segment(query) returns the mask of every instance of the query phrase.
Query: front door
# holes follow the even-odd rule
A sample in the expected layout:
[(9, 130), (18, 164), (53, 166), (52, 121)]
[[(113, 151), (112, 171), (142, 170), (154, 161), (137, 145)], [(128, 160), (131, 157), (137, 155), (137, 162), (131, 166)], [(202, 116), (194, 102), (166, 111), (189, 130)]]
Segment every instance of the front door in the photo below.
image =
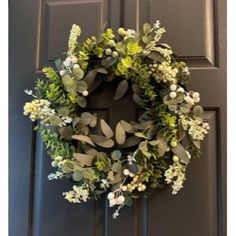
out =
[[(226, 236), (226, 195), (226, 95), (226, 55), (225, 50), (226, 4), (225, 0), (82, 0), (24, 0), (18, 1), (10, 0), (10, 61), (9, 65), (10, 81), (10, 165), (9, 173), (10, 179), (10, 236), (162, 236)], [(192, 76), (192, 80), (188, 88), (200, 91), (202, 104), (205, 110), (205, 117), (210, 124), (211, 130), (202, 147), (203, 155), (198, 159), (193, 160), (189, 168), (187, 179), (184, 189), (176, 196), (172, 196), (170, 188), (154, 193), (151, 198), (137, 200), (133, 207), (122, 210), (120, 218), (113, 220), (111, 216), (112, 212), (104, 199), (86, 204), (72, 204), (64, 200), (61, 193), (72, 186), (69, 182), (49, 181), (46, 176), (53, 171), (50, 162), (39, 137), (35, 135), (31, 122), (22, 113), (22, 107), (27, 98), (23, 90), (32, 87), (36, 78), (41, 76), (41, 68), (50, 64), (66, 50), (67, 40), (70, 28), (73, 23), (79, 24), (83, 30), (82, 39), (92, 34), (96, 34), (105, 22), (114, 29), (122, 26), (130, 28), (137, 28), (145, 22), (155, 22), (158, 18), (167, 30), (163, 40), (172, 46), (177, 55), (189, 65)], [(115, 124), (119, 119), (134, 120), (137, 112), (128, 95), (118, 102), (112, 102), (109, 98), (112, 88), (103, 87), (102, 90), (94, 92), (91, 109), (96, 110), (100, 116), (109, 119), (110, 124)]]

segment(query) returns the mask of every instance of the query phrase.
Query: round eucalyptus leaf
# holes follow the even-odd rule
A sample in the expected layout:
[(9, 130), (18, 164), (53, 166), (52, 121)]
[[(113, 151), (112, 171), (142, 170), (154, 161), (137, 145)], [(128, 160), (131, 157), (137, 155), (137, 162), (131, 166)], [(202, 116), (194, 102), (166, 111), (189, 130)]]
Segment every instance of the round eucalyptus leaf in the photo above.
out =
[(128, 167), (130, 172), (134, 174), (138, 172), (139, 169), (137, 164), (133, 163), (134, 164), (129, 165), (129, 167)]
[(82, 180), (83, 178), (83, 176), (81, 172), (79, 171), (77, 171), (73, 173), (72, 177), (74, 181), (78, 182)]
[(113, 171), (117, 173), (122, 171), (122, 165), (121, 164), (116, 162), (116, 164), (115, 162), (112, 166), (112, 171)]
[(78, 88), (79, 92), (82, 92), (87, 90), (88, 88), (88, 83), (87, 85), (86, 81), (81, 81), (83, 80), (79, 81), (78, 82)]
[(84, 125), (88, 125), (92, 122), (93, 118), (93, 115), (91, 113), (87, 112), (83, 112), (81, 115), (81, 121)]
[(84, 97), (80, 96), (78, 98), (78, 103), (80, 107), (85, 108), (87, 105), (87, 101)]
[(120, 159), (122, 155), (121, 151), (118, 150), (114, 150), (111, 155), (112, 159), (115, 160), (119, 160)]
[(77, 80), (81, 80), (84, 76), (84, 71), (80, 68), (74, 68), (73, 71), (73, 73), (75, 77)]

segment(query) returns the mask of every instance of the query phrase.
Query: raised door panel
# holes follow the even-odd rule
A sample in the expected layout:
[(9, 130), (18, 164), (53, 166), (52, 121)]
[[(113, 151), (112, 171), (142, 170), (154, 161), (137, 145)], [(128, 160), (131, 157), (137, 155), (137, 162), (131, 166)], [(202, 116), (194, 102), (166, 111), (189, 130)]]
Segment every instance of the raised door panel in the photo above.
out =
[[(202, 0), (197, 1), (191, 0), (186, 0), (176, 1), (168, 0), (164, 1), (160, 0), (132, 0), (124, 2), (124, 17), (123, 26), (130, 28), (140, 28), (144, 22), (149, 22), (153, 23), (159, 19), (167, 31), (163, 38), (163, 42), (170, 44), (180, 60), (186, 61), (190, 69), (192, 79), (187, 87), (200, 92), (201, 96), (201, 102), (205, 111), (205, 118), (210, 122), (211, 128), (210, 133), (202, 145), (202, 157), (191, 162), (189, 168), (186, 182), (182, 191), (175, 196), (171, 196), (171, 192), (168, 188), (152, 195), (153, 196), (144, 203), (139, 201), (137, 208), (140, 208), (145, 215), (146, 223), (141, 220), (144, 230), (144, 235), (156, 236), (157, 235), (166, 236), (175, 235), (200, 235), (207, 236), (224, 235), (225, 225), (224, 215), (225, 207), (223, 200), (225, 196), (223, 184), (225, 180), (223, 175), (225, 167), (225, 117), (226, 113), (225, 102), (225, 56), (223, 52), (226, 48), (222, 36), (225, 32), (222, 22), (225, 20), (223, 14), (225, 7), (224, 1)], [(143, 217), (142, 213), (139, 217)]]
[[(48, 174), (55, 171), (50, 164), (50, 159), (44, 150), (45, 149), (39, 136), (37, 136), (35, 144), (34, 169), (34, 181), (32, 185), (33, 190), (32, 217), (32, 236), (50, 236), (54, 234), (60, 236), (71, 235), (102, 235), (105, 209), (105, 200), (101, 203), (90, 202), (87, 204), (72, 204), (63, 199), (62, 193), (71, 189), (73, 184), (69, 181), (48, 181)], [(41, 70), (43, 66), (53, 65), (53, 61), (57, 58), (63, 56), (62, 52), (67, 50), (67, 42), (71, 26), (75, 23), (80, 25), (82, 29), (81, 41), (90, 35), (96, 35), (105, 22), (109, 22), (111, 18), (112, 24), (116, 25), (118, 20), (109, 16), (108, 12), (108, 8), (113, 8), (112, 4), (105, 0), (90, 0), (86, 1), (78, 0), (73, 1), (51, 0), (40, 0), (38, 6), (38, 20), (35, 62), (35, 72), (37, 76), (42, 77)], [(105, 107), (96, 109), (100, 117), (108, 117), (108, 111)]]

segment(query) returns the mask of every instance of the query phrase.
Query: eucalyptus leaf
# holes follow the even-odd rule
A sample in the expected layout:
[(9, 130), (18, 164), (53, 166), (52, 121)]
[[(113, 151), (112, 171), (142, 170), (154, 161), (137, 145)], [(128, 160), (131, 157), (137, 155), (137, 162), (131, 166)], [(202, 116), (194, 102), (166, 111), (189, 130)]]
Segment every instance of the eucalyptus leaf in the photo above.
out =
[(109, 139), (113, 137), (114, 135), (113, 131), (109, 125), (108, 125), (104, 119), (101, 119), (101, 129), (104, 135)]
[(160, 53), (152, 51), (152, 52), (147, 55), (147, 57), (156, 61), (160, 63), (164, 62), (165, 60), (165, 59)]
[(71, 127), (61, 127), (58, 129), (59, 135), (60, 133), (61, 138), (68, 140), (70, 140), (72, 135), (73, 135), (73, 131)]
[(184, 147), (179, 143), (178, 143), (176, 147), (171, 148), (171, 150), (174, 154), (180, 158), (181, 162), (186, 163), (184, 164), (188, 164), (190, 160), (189, 161), (189, 157)]
[(90, 124), (89, 123), (90, 127), (95, 127), (97, 124), (97, 113), (94, 113), (93, 116), (91, 123)]
[(180, 92), (177, 92), (177, 94), (176, 99), (178, 103), (182, 103), (184, 100), (184, 93)]
[(120, 172), (119, 172), (115, 174), (114, 175), (112, 180), (110, 179), (109, 183), (111, 184), (115, 184), (119, 182), (123, 179), (123, 174)]
[(145, 34), (147, 34), (151, 31), (152, 27), (150, 23), (144, 23), (143, 28), (144, 35)]
[(144, 130), (153, 125), (153, 121), (145, 121), (147, 122), (138, 123), (134, 125), (134, 127), (135, 129)]
[(92, 148), (89, 146), (85, 144), (83, 144), (81, 145), (83, 149), (86, 154), (92, 156), (92, 157), (96, 157), (98, 155), (98, 151), (94, 148)]
[(64, 106), (57, 109), (57, 110), (60, 115), (64, 116), (68, 116), (70, 113), (70, 109), (66, 106)]
[(122, 171), (122, 165), (119, 163), (117, 162), (113, 164), (112, 167), (112, 171), (113, 171), (117, 173)]
[(90, 135), (90, 137), (93, 141), (93, 142), (102, 147), (106, 148), (110, 148), (114, 145), (114, 141), (112, 139), (108, 139), (107, 137), (100, 135)]
[(183, 140), (183, 139), (186, 135), (186, 133), (182, 126), (183, 125), (179, 125), (178, 131), (178, 135), (179, 139), (178, 138), (179, 141)]
[(85, 179), (94, 180), (95, 172), (92, 168), (87, 168), (83, 170), (82, 173), (82, 174)]
[(158, 138), (157, 142), (158, 150), (158, 157), (162, 157), (166, 152), (168, 148), (167, 142), (162, 138)]
[(115, 136), (116, 138), (117, 143), (121, 145), (125, 143), (126, 136), (125, 131), (123, 127), (120, 122), (118, 122), (116, 128)]
[(115, 47), (115, 48), (119, 53), (124, 54), (125, 52), (125, 47), (124, 43), (120, 42), (118, 42)]
[(74, 68), (73, 70), (73, 74), (77, 80), (81, 80), (84, 76), (84, 71), (80, 68)]
[(119, 84), (117, 88), (113, 99), (116, 100), (118, 100), (124, 96), (128, 90), (129, 86), (128, 81), (126, 80), (122, 80)]
[(121, 147), (123, 148), (127, 148), (135, 146), (139, 144), (141, 140), (141, 139), (135, 136), (130, 136), (132, 137), (128, 137), (125, 142)]
[(111, 154), (112, 159), (117, 161), (118, 160), (122, 157), (122, 153), (118, 150), (114, 150)]
[(203, 115), (203, 108), (201, 106), (197, 105), (195, 107), (194, 105), (193, 112), (194, 116), (197, 117), (201, 118)]
[(82, 92), (87, 90), (88, 89), (88, 85), (86, 81), (82, 80), (77, 82), (78, 86), (79, 93), (80, 92)]
[(146, 44), (148, 44), (153, 40), (153, 36), (151, 35), (146, 35), (142, 37), (142, 41)]
[(61, 118), (60, 117), (56, 115), (53, 115), (51, 116), (50, 117), (48, 120), (49, 122), (52, 126), (57, 126), (61, 124), (62, 122)]
[(92, 156), (93, 157), (97, 156), (98, 153), (96, 149), (92, 148), (86, 150), (86, 154)]
[(100, 78), (98, 79), (96, 79), (91, 86), (90, 85), (88, 92), (89, 90), (89, 94), (90, 94), (95, 90), (101, 85), (102, 85), (104, 80)]
[(82, 180), (83, 178), (83, 176), (81, 172), (79, 171), (77, 171), (73, 173), (72, 177), (74, 181), (78, 182)]
[(92, 164), (93, 159), (94, 161), (94, 156), (86, 155), (88, 154), (77, 153), (73, 153), (73, 157), (83, 165), (81, 166), (91, 166)]
[(93, 118), (93, 115), (91, 113), (87, 112), (83, 112), (81, 115), (81, 122), (86, 125), (88, 125), (92, 122)]
[(87, 105), (87, 101), (84, 97), (80, 96), (78, 98), (78, 103), (80, 107), (85, 108)]
[(108, 71), (104, 68), (101, 67), (96, 69), (97, 71), (98, 72), (104, 74), (108, 74)]
[(95, 145), (91, 139), (90, 138), (90, 137), (83, 135), (73, 135), (72, 138), (77, 140), (83, 142), (87, 143), (93, 146), (95, 146)]
[(192, 141), (196, 148), (200, 149), (201, 147), (201, 141), (199, 140), (194, 140)]
[(133, 84), (132, 87), (133, 92), (137, 94), (137, 95), (141, 95), (142, 94), (142, 90), (140, 88), (137, 84)]
[(144, 133), (138, 132), (136, 132), (135, 135), (137, 137), (147, 139), (147, 137)]
[(187, 104), (182, 104), (180, 107), (180, 111), (183, 113), (189, 113), (191, 109), (191, 105)]
[(83, 135), (88, 135), (89, 133), (89, 127), (81, 122), (80, 121), (79, 126), (78, 128)]
[(89, 88), (90, 88), (93, 83), (95, 78), (96, 78), (97, 72), (97, 70), (95, 69), (90, 71), (89, 71), (87, 75), (84, 77), (84, 81), (86, 81)]
[(59, 58), (55, 60), (54, 63), (58, 71), (62, 70), (64, 68), (61, 58)]
[(71, 173), (73, 171), (74, 167), (74, 163), (73, 162), (69, 160), (65, 160), (65, 162), (64, 160), (61, 166), (62, 171), (65, 173)]
[(147, 142), (146, 141), (142, 141), (139, 145), (139, 149), (143, 152), (143, 151), (147, 152), (148, 150)]
[(118, 57), (105, 57), (107, 58), (103, 59), (101, 63), (103, 67), (107, 68), (112, 66), (118, 61)]
[(131, 173), (136, 174), (139, 170), (138, 165), (134, 163), (131, 164), (131, 166), (130, 164), (128, 168)]
[(79, 123), (81, 119), (79, 118), (81, 117), (76, 117), (72, 119), (72, 127), (75, 128)]
[(134, 102), (140, 106), (143, 106), (143, 101), (140, 96), (135, 93), (134, 92), (133, 97)]
[(113, 181), (114, 181), (114, 172), (113, 171), (109, 171), (108, 173), (108, 177), (107, 177), (110, 183)]
[(134, 131), (133, 126), (129, 123), (123, 120), (121, 120), (120, 123), (124, 129), (125, 131), (125, 132), (129, 133), (133, 133)]

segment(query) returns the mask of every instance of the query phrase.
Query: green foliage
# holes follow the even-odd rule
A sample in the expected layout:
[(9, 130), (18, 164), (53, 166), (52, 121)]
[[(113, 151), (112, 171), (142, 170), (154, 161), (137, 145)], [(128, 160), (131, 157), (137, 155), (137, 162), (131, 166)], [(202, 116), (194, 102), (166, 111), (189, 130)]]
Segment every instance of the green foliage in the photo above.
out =
[(108, 172), (110, 170), (111, 166), (111, 162), (110, 160), (105, 153), (99, 153), (97, 157), (97, 159), (95, 163), (95, 165), (99, 171)]
[(49, 151), (50, 155), (53, 159), (59, 156), (61, 156), (66, 159), (71, 159), (73, 154), (74, 148), (60, 138), (58, 133), (55, 130), (47, 128), (46, 127), (41, 125), (41, 126), (38, 127), (38, 131), (40, 132), (42, 139), (46, 147)]

